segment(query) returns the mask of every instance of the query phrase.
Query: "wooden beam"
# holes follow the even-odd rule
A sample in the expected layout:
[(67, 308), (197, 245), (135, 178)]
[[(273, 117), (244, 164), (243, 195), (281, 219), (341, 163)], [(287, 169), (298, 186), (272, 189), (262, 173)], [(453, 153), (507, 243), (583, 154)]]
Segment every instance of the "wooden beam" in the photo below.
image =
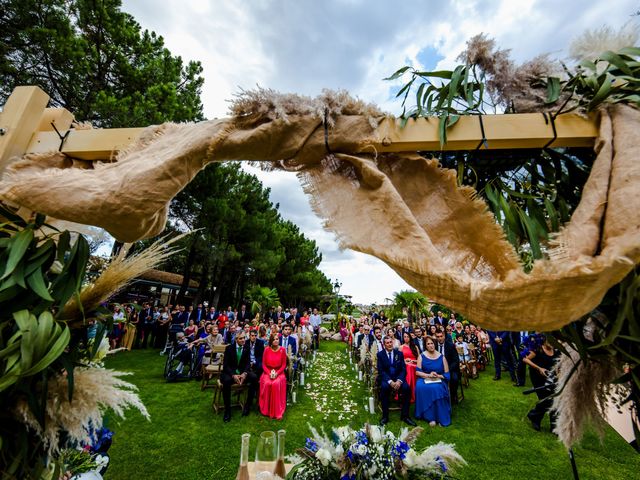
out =
[(381, 143), (375, 147), (380, 152), (472, 150), (479, 146), (483, 149), (511, 149), (553, 147), (593, 147), (598, 131), (594, 119), (572, 114), (564, 114), (557, 117), (555, 123), (557, 138), (549, 144), (554, 139), (553, 126), (542, 114), (503, 114), (482, 116), (486, 142), (483, 142), (482, 130), (479, 116), (463, 116), (447, 133), (447, 143), (441, 149), (438, 132), (438, 119), (433, 117), (410, 120), (404, 128), (400, 128), (398, 120), (391, 118), (384, 120), (378, 130)]
[(32, 86), (20, 86), (15, 88), (4, 106), (3, 110), (0, 114), (0, 177), (13, 157), (22, 156), (27, 150), (31, 138), (39, 125), (44, 111), (49, 100), (49, 96), (40, 88)]
[[(438, 134), (438, 119), (434, 117), (410, 120), (404, 128), (400, 128), (398, 119), (390, 118), (383, 120), (377, 131), (377, 140), (373, 144), (378, 152), (396, 152), (474, 150), (480, 145), (482, 149), (517, 149), (550, 147), (593, 147), (598, 132), (596, 123), (593, 118), (587, 118), (573, 114), (561, 114), (555, 121), (557, 135), (555, 141), (551, 123), (546, 122), (543, 114), (482, 115), (486, 144), (483, 139), (479, 116), (464, 116), (447, 132), (448, 142), (441, 149)], [(62, 152), (73, 157), (88, 160), (109, 160), (113, 152), (125, 147), (137, 139), (143, 128), (121, 128), (112, 129), (72, 130), (62, 148)], [(56, 132), (36, 132), (26, 150), (30, 153), (39, 153), (59, 149), (60, 142)], [(372, 151), (369, 146), (362, 151)]]
[(54, 126), (63, 135), (71, 126), (74, 119), (74, 114), (63, 108), (46, 108), (42, 115), (37, 131), (55, 131)]

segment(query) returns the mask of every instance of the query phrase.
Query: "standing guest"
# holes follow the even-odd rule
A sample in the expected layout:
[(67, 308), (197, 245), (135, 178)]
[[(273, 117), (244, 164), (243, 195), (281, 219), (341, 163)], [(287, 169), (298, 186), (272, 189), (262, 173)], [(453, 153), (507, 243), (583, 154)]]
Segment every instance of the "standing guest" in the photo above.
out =
[[(319, 347), (320, 333), (320, 329), (322, 321), (321, 317), (318, 312), (318, 308), (314, 308), (311, 315), (309, 320), (310, 324), (313, 329), (313, 346), (316, 351)], [(346, 331), (346, 325), (345, 327), (345, 334), (344, 336), (342, 330), (340, 331), (342, 339), (342, 341), (346, 341), (345, 339), (348, 334)]]
[(406, 380), (411, 392), (411, 403), (415, 402), (416, 366), (419, 355), (419, 351), (409, 333), (405, 332), (403, 334), (403, 340), (402, 351), (406, 368)]
[(388, 319), (384, 311), (385, 310), (381, 310), (379, 317), (379, 320), (383, 325), (387, 323)]
[(121, 309), (119, 304), (113, 307), (113, 327), (109, 333), (109, 342), (111, 345), (111, 350), (114, 350), (118, 345), (122, 336), (122, 332), (124, 328), (124, 313)]
[(443, 426), (451, 425), (451, 409), (449, 397), (449, 389), (446, 384), (450, 377), (448, 366), (445, 356), (436, 351), (436, 344), (432, 338), (426, 337), (426, 351), (419, 356), (416, 371), (418, 379), (416, 386), (416, 399), (415, 414), (416, 418), (428, 421), (430, 426), (434, 426), (438, 423)]
[(446, 320), (443, 316), (443, 312), (442, 311), (438, 311), (437, 313), (437, 317), (433, 320), (435, 321), (435, 325), (439, 325), (443, 327), (447, 326), (446, 325)]
[(529, 365), (530, 377), (539, 401), (527, 415), (532, 424), (532, 426), (536, 431), (540, 431), (541, 427), (541, 423), (544, 417), (545, 413), (549, 413), (551, 432), (555, 429), (556, 417), (555, 411), (551, 409), (553, 401), (552, 397), (555, 388), (554, 375), (554, 368), (560, 354), (548, 341), (543, 334), (529, 336), (526, 342), (527, 348), (522, 352), (526, 355), (523, 360), (525, 364)]
[(220, 332), (224, 337), (226, 335), (228, 326), (227, 325), (230, 321), (226, 312), (224, 311), (225, 310), (221, 311), (217, 318), (217, 325)]
[(488, 331), (491, 346), (494, 357), (494, 361), (495, 373), (494, 380), (500, 380), (501, 376), (502, 362), (504, 360), (513, 383), (517, 381), (515, 375), (513, 357), (511, 352), (510, 335), (508, 331)]
[(389, 403), (391, 394), (397, 394), (402, 404), (401, 415), (401, 419), (409, 425), (416, 426), (416, 424), (409, 416), (409, 412), (411, 397), (411, 392), (406, 380), (406, 367), (402, 352), (398, 351), (393, 348), (394, 340), (391, 336), (384, 337), (384, 345), (385, 349), (377, 354), (377, 362), (380, 386), (380, 398), (382, 410), (382, 417), (380, 424), (383, 426), (387, 424), (389, 420)]
[(448, 366), (450, 375), (449, 383), (450, 397), (455, 405), (458, 403), (457, 390), (460, 374), (459, 359), (457, 351), (452, 342), (446, 337), (444, 332), (441, 329), (436, 335), (436, 343), (435, 347), (438, 352), (439, 353), (444, 356)]
[(125, 312), (127, 319), (124, 328), (124, 334), (122, 340), (122, 347), (126, 348), (127, 351), (131, 351), (136, 337), (138, 321), (138, 316), (136, 311), (129, 306), (125, 307)]
[(255, 395), (257, 383), (257, 378), (254, 373), (250, 370), (250, 353), (248, 349), (244, 349), (246, 338), (244, 332), (240, 331), (236, 337), (235, 342), (226, 347), (224, 356), (222, 372), (220, 376), (220, 380), (223, 386), (224, 415), (223, 422), (229, 422), (231, 418), (231, 385), (236, 384), (241, 385), (248, 384), (248, 391), (247, 400), (242, 415), (247, 416), (250, 411), (252, 402)]
[(205, 318), (207, 321), (212, 322), (216, 321), (218, 317), (218, 313), (217, 313), (215, 308), (211, 306)]
[(248, 311), (247, 306), (246, 304), (242, 304), (240, 310), (237, 315), (235, 319), (241, 324), (250, 322), (253, 318), (253, 316), (249, 310)]
[(166, 306), (161, 309), (156, 327), (155, 348), (162, 348), (165, 346), (167, 339), (169, 324), (171, 320), (169, 309)]
[(195, 311), (194, 316), (195, 323), (199, 325), (202, 320), (205, 320), (206, 314), (206, 309), (204, 308), (202, 303), (199, 303)]
[(191, 304), (187, 309), (187, 321), (184, 326), (185, 326), (185, 329), (188, 325), (188, 321), (192, 319), (195, 321), (195, 315), (194, 308)]
[(403, 321), (402, 334), (407, 333), (411, 334), (413, 331), (413, 330), (408, 319)]
[(154, 311), (150, 304), (146, 301), (140, 314), (140, 320), (142, 333), (141, 338), (141, 348), (146, 348), (153, 330), (154, 326)]
[(286, 407), (287, 383), (284, 372), (287, 364), (287, 355), (285, 349), (280, 346), (278, 335), (276, 333), (272, 333), (269, 338), (269, 347), (265, 349), (263, 356), (263, 374), (260, 378), (260, 410), (263, 415), (280, 420), (283, 416)]

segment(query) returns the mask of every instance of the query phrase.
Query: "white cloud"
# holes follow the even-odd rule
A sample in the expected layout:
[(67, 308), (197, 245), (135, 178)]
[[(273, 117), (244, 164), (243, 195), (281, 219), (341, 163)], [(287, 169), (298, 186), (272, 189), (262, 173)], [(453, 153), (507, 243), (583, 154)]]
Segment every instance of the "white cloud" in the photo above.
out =
[[(393, 3), (383, 0), (263, 0), (250, 2), (125, 0), (122, 9), (132, 14), (141, 25), (163, 36), (169, 49), (187, 60), (200, 60), (204, 68), (205, 85), (202, 97), (206, 117), (225, 116), (228, 101), (239, 88), (252, 88), (257, 84), (279, 90), (315, 95), (323, 88), (344, 88), (392, 113), (399, 113), (399, 103), (389, 95), (394, 84), (381, 80), (408, 62), (419, 68), (450, 68), (470, 37), (483, 32), (496, 39), (500, 48), (510, 48), (515, 59), (523, 61), (546, 51), (563, 58), (570, 41), (586, 29), (599, 27), (606, 21), (615, 26), (623, 25), (638, 8), (635, 0), (622, 0), (618, 2), (537, 0), (457, 0), (447, 2), (425, 2), (414, 0)], [(359, 253), (338, 251), (333, 235), (322, 230), (321, 222), (313, 214), (294, 174), (257, 172), (260, 179), (272, 189), (271, 200), (279, 203), (282, 216), (295, 222), (308, 237), (316, 240), (324, 256), (321, 267), (328, 276), (343, 281), (342, 293), (353, 295), (356, 302), (382, 301), (407, 285), (380, 261)], [(420, 54), (428, 48), (438, 55), (437, 65), (421, 65)]]

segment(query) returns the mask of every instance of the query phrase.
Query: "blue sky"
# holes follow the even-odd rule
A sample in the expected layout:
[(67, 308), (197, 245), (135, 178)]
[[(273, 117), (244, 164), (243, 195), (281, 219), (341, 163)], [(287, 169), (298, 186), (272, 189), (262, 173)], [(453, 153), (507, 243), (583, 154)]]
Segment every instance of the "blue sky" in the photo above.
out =
[[(564, 58), (571, 40), (586, 30), (602, 27), (606, 23), (616, 28), (634, 20), (631, 15), (640, 9), (638, 0), (618, 0), (614, 2), (567, 0), (477, 0), (425, 1), (409, 0), (394, 2), (379, 0), (249, 0), (241, 2), (206, 0), (124, 0), (122, 9), (132, 14), (142, 26), (163, 36), (169, 50), (187, 60), (200, 60), (204, 68), (205, 85), (202, 97), (207, 118), (224, 117), (227, 112), (227, 101), (240, 88), (249, 89), (257, 85), (287, 92), (316, 95), (324, 88), (343, 88), (365, 100), (375, 102), (388, 112), (400, 113), (400, 102), (393, 98), (401, 80), (393, 84), (381, 80), (406, 63), (421, 69), (450, 69), (469, 38), (483, 32), (496, 39), (501, 48), (511, 49), (512, 57), (518, 61), (525, 61), (539, 54), (548, 53), (557, 58)], [(323, 230), (319, 219), (314, 216), (295, 176), (284, 173), (266, 173), (247, 167), (272, 189), (271, 200), (280, 204), (281, 214), (299, 225), (303, 232), (318, 243), (324, 257), (321, 267), (328, 276), (343, 283), (342, 292), (353, 296), (354, 301), (363, 303), (382, 302), (396, 291), (410, 287), (383, 263), (364, 254), (339, 250), (332, 234)]]

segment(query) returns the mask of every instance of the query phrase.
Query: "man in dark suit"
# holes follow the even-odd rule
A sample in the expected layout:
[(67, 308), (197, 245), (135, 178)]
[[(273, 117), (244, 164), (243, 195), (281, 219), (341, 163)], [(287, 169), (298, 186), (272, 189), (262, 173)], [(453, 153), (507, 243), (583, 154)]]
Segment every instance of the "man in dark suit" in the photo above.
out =
[(199, 303), (193, 314), (190, 319), (193, 319), (195, 322), (198, 326), (200, 321), (205, 320), (206, 314), (206, 310), (201, 303)]
[(241, 331), (236, 335), (235, 342), (226, 347), (224, 356), (222, 372), (220, 376), (220, 380), (223, 386), (224, 414), (223, 422), (229, 422), (231, 418), (231, 387), (233, 384), (248, 385), (248, 390), (247, 401), (244, 407), (242, 416), (246, 416), (249, 414), (255, 393), (258, 380), (256, 375), (251, 371), (250, 356), (250, 350), (245, 347), (246, 335)]
[(139, 316), (141, 327), (142, 325), (141, 331), (142, 333), (141, 344), (142, 349), (147, 347), (148, 340), (151, 335), (154, 325), (153, 310), (149, 302), (145, 302)]
[(409, 413), (411, 394), (410, 388), (406, 380), (406, 368), (402, 352), (393, 349), (393, 338), (389, 336), (384, 338), (384, 349), (377, 354), (378, 379), (380, 387), (380, 398), (382, 409), (382, 417), (380, 424), (384, 426), (389, 422), (389, 407), (390, 395), (397, 393), (402, 403), (401, 418), (406, 424), (416, 427), (416, 423), (410, 418)]
[(425, 340), (423, 336), (423, 332), (421, 327), (417, 326), (414, 330), (414, 333), (415, 337), (414, 342), (416, 345), (420, 353), (424, 352), (425, 346)]
[(493, 380), (500, 380), (501, 376), (502, 361), (505, 361), (508, 370), (512, 381), (517, 382), (514, 369), (513, 356), (511, 351), (512, 347), (511, 342), (510, 332), (506, 331), (487, 331), (489, 338), (494, 358), (495, 375)]
[(455, 347), (451, 341), (447, 339), (443, 331), (436, 332), (436, 349), (442, 356), (443, 354), (449, 366), (450, 378), (449, 385), (451, 402), (457, 405), (458, 401), (457, 390), (460, 374), (459, 356)]
[(240, 311), (238, 312), (238, 316), (237, 320), (238, 320), (240, 324), (252, 322), (250, 321), (253, 320), (253, 315), (248, 310), (246, 304), (242, 304)]
[(291, 336), (292, 328), (290, 324), (285, 324), (282, 330), (282, 334), (280, 337), (280, 346), (283, 346), (288, 352), (288, 347), (291, 346), (291, 353), (295, 356), (297, 353), (297, 344), (295, 339)]
[(215, 308), (214, 307), (210, 307), (209, 311), (205, 317), (206, 321), (214, 322), (218, 317), (218, 313), (217, 313)]
[(251, 330), (249, 334), (249, 341), (245, 343), (245, 347), (244, 348), (249, 350), (250, 366), (251, 371), (259, 378), (262, 373), (262, 362), (264, 351), (264, 343), (257, 338), (257, 330)]

